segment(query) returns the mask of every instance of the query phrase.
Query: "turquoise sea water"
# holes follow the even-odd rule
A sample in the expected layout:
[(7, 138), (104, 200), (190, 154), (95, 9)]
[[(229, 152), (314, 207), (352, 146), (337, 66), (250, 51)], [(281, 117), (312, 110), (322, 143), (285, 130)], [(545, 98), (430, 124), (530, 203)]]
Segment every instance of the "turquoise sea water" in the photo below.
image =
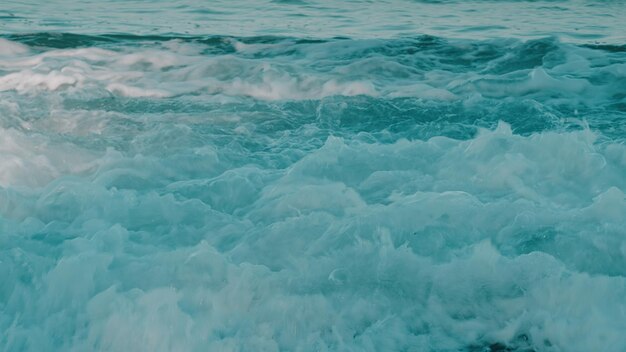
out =
[(7, 3), (0, 6), (0, 351), (626, 351), (626, 14), (626, 1), (330, 1), (312, 0), (256, 1), (52, 1)]

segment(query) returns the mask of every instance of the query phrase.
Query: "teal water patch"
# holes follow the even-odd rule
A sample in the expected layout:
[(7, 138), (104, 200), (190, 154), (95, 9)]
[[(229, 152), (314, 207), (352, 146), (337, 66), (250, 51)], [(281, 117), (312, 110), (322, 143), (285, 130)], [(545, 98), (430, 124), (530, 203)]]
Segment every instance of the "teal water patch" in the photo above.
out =
[(118, 34), (161, 35), (168, 34), (196, 36), (210, 34), (242, 37), (264, 35), (328, 38), (339, 36), (364, 39), (373, 38), (392, 38), (424, 34), (441, 37), (474, 39), (511, 38), (534, 39), (555, 35), (569, 42), (586, 43), (592, 41), (622, 45), (626, 39), (623, 27), (626, 9), (622, 0), (506, 1), (426, 1), (404, 0), (366, 1), (359, 0), (335, 2), (319, 0), (293, 1), (262, 1), (244, 0), (234, 1), (217, 0), (200, 4), (194, 0), (135, 2), (110, 0), (77, 4), (70, 0), (49, 0), (44, 2), (28, 0), (3, 4), (0, 14), (10, 18), (0, 21), (0, 31), (4, 33), (67, 32), (90, 35), (114, 33)]
[[(5, 351), (622, 351), (626, 345), (626, 158), (626, 52), (609, 15), (603, 30), (594, 17), (616, 7), (570, 2), (505, 2), (503, 9), (528, 9), (567, 19), (589, 10), (577, 40), (574, 27), (562, 26), (558, 35), (552, 23), (529, 30), (527, 14), (509, 22), (503, 17), (491, 24), (454, 22), (497, 4), (486, 2), (441, 13), (452, 2), (396, 2), (348, 11), (344, 6), (305, 1), (272, 1), (265, 13), (238, 30), (232, 18), (242, 13), (230, 5), (217, 9), (179, 2), (157, 7), (121, 2), (97, 23), (80, 27), (100, 4), (85, 5), (85, 17), (62, 18), (54, 0), (42, 7), (50, 11), (45, 24), (20, 4), (11, 5), (11, 13), (37, 23), (29, 31), (10, 23), (0, 39), (0, 349)], [(403, 14), (416, 8), (433, 10), (420, 16), (436, 18), (428, 35), (404, 34), (413, 25)], [(282, 15), (310, 24), (312, 28), (288, 30), (272, 16)], [(152, 19), (169, 15), (171, 30), (152, 30)], [(230, 25), (231, 33), (200, 26), (210, 19)], [(501, 37), (516, 23), (527, 31)], [(376, 9), (379, 20), (356, 20)], [(604, 42), (578, 41), (601, 33)], [(310, 16), (324, 7), (329, 17)], [(315, 31), (331, 17), (334, 25)]]

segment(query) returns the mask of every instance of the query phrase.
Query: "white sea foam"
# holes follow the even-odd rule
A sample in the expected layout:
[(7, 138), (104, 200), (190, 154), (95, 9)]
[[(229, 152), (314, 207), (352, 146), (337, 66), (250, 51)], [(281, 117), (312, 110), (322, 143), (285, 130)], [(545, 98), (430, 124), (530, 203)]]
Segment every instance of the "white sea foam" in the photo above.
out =
[(94, 160), (95, 156), (85, 150), (78, 149), (68, 144), (51, 145), (49, 141), (42, 136), (29, 136), (12, 129), (0, 129), (0, 187), (24, 186), (33, 187), (41, 187), (64, 174), (80, 174), (92, 168), (90, 162)]
[(0, 56), (12, 56), (22, 54), (28, 53), (28, 48), (24, 45), (10, 41), (4, 38), (0, 38)]
[[(311, 345), (371, 350), (382, 346), (392, 350), (415, 346), (459, 349), (474, 341), (512, 341), (523, 332), (534, 346), (558, 345), (577, 352), (604, 346), (607, 351), (624, 343), (619, 315), (626, 289), (623, 273), (624, 247), (622, 239), (626, 207), (622, 174), (626, 158), (626, 148), (620, 144), (596, 145), (589, 132), (545, 133), (524, 137), (515, 135), (505, 123), (466, 142), (437, 137), (428, 141), (400, 141), (389, 145), (351, 142), (331, 137), (324, 146), (273, 177), (262, 169), (232, 171), (224, 178), (172, 186), (177, 197), (133, 190), (134, 179), (157, 181), (176, 166), (153, 159), (127, 159), (119, 153), (109, 153), (92, 169), (96, 182), (61, 175), (80, 173), (86, 162), (73, 150), (36, 146), (15, 131), (3, 131), (2, 187), (41, 184), (46, 177), (59, 179), (38, 191), (2, 193), (4, 224), (29, 237), (54, 226), (68, 237), (60, 243), (62, 256), (42, 259), (32, 277), (41, 286), (36, 298), (8, 272), (4, 291), (11, 308), (23, 311), (7, 324), (5, 344), (33, 349), (51, 344), (53, 336), (65, 336), (59, 345), (68, 350), (105, 349), (194, 350), (211, 346), (219, 350), (301, 348)], [(192, 236), (203, 240), (183, 247), (166, 245), (157, 252), (149, 250), (169, 229), (184, 225), (175, 236)], [(25, 264), (27, 259), (17, 250), (2, 259), (10, 269)], [(591, 261), (574, 253), (599, 251), (610, 254)], [(29, 321), (41, 322), (48, 327), (32, 339), (35, 327)], [(532, 233), (543, 234), (533, 239), (519, 236)], [(52, 219), (66, 222), (45, 225)], [(437, 325), (437, 332), (424, 327)], [(585, 327), (587, 334), (575, 333)]]
[(10, 74), (0, 77), (0, 91), (15, 90), (19, 92), (29, 92), (38, 89), (56, 90), (62, 87), (73, 86), (80, 82), (83, 78), (79, 75), (67, 74), (55, 70), (45, 74), (36, 73), (28, 70)]
[(106, 88), (108, 91), (128, 97), (142, 97), (163, 98), (172, 95), (166, 91), (153, 89), (147, 89), (136, 87), (129, 86), (119, 83), (111, 83)]
[[(617, 94), (624, 67), (618, 56), (548, 40), (530, 44), (553, 48), (535, 58), (525, 42), (408, 45), (382, 41), (332, 41), (320, 44), (241, 44), (220, 52), (212, 45), (174, 39), (158, 44), (146, 42), (132, 46), (106, 44), (108, 49), (15, 49), (0, 58), (0, 273), (0, 349), (9, 351), (82, 350), (135, 351), (264, 351), (355, 350), (361, 351), (506, 349), (560, 351), (619, 351), (626, 345), (624, 313), (626, 309), (626, 152), (620, 123), (623, 95)], [(487, 60), (483, 56), (504, 49), (516, 53)]]
[[(0, 67), (10, 71), (0, 78), (0, 91), (15, 90), (22, 93), (35, 89), (57, 90), (85, 83), (96, 89), (105, 89), (123, 96), (160, 98), (189, 93), (236, 97), (245, 96), (263, 100), (287, 100), (320, 99), (331, 96), (352, 96), (356, 95), (398, 97), (415, 97), (431, 100), (460, 100), (474, 94), (495, 98), (514, 96), (553, 95), (560, 98), (591, 104), (611, 98), (610, 89), (588, 80), (595, 75), (611, 74), (619, 78), (625, 64), (605, 62), (605, 67), (599, 69), (592, 66), (600, 64), (603, 59), (591, 50), (571, 49), (566, 62), (548, 69), (544, 67), (516, 70), (504, 75), (465, 73), (460, 74), (443, 71), (416, 72), (410, 65), (381, 57), (366, 57), (347, 64), (330, 60), (335, 55), (358, 55), (359, 50), (367, 50), (367, 45), (377, 45), (378, 41), (361, 43), (352, 47), (341, 47), (336, 44), (325, 44), (328, 48), (316, 51), (304, 45), (301, 52), (308, 58), (339, 65), (331, 71), (312, 70), (303, 65), (302, 59), (287, 61), (252, 60), (231, 55), (205, 57), (201, 53), (202, 45), (182, 44), (175, 41), (167, 45), (131, 52), (124, 50), (117, 51), (95, 48), (51, 50), (25, 57), (0, 59)], [(251, 55), (263, 50), (285, 50), (286, 43), (256, 47), (234, 41), (242, 56)], [(16, 47), (23, 47), (19, 43), (7, 42)]]

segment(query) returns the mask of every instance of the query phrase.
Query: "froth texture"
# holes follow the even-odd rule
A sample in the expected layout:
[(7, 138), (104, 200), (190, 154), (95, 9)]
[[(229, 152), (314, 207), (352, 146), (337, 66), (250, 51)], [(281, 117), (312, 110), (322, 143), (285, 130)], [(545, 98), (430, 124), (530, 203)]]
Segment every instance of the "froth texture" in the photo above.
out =
[(436, 38), (306, 40), (278, 37), (149, 37), (28, 34), (0, 39), (0, 350), (17, 351), (623, 351), (626, 346), (626, 109), (626, 55), (620, 46), (574, 45), (551, 38), (532, 40), (469, 40)]

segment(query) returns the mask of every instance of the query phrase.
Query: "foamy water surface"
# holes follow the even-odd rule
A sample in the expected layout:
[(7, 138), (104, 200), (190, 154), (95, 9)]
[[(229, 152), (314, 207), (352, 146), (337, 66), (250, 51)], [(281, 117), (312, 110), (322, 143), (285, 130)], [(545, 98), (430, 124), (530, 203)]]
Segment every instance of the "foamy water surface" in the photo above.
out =
[(482, 2), (428, 1), (347, 1), (339, 4), (322, 1), (146, 2), (52, 0), (39, 4), (20, 2), (0, 7), (0, 351), (622, 351), (626, 350), (626, 33), (626, 3), (619, 1)]

